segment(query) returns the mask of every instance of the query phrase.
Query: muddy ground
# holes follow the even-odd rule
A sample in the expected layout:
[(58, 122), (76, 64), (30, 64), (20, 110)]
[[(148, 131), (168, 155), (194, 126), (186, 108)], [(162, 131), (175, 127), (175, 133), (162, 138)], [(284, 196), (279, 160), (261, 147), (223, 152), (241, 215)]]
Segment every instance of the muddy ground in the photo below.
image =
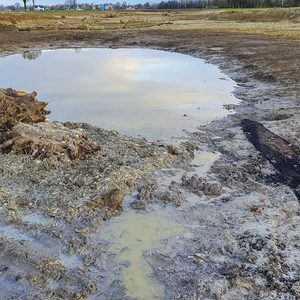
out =
[[(83, 130), (91, 140), (100, 145), (101, 150), (84, 160), (64, 161), (54, 158), (39, 160), (27, 155), (0, 154), (1, 232), (1, 244), (0, 283), (3, 299), (49, 298), (84, 299), (91, 295), (96, 299), (128, 299), (119, 271), (127, 267), (115, 262), (106, 244), (94, 236), (101, 236), (102, 221), (120, 213), (121, 205), (110, 207), (112, 198), (120, 205), (124, 197), (139, 189), (136, 200), (144, 200), (133, 207), (151, 209), (151, 203), (160, 203), (162, 210), (166, 206), (178, 207), (174, 219), (188, 229), (188, 234), (165, 240), (163, 249), (146, 251), (145, 257), (153, 270), (154, 279), (164, 287), (164, 299), (298, 299), (300, 295), (300, 234), (299, 201), (293, 190), (283, 183), (274, 163), (261, 153), (249, 142), (242, 129), (242, 119), (255, 120), (290, 143), (293, 148), (300, 147), (300, 121), (299, 112), (300, 82), (300, 57), (299, 24), (295, 16), (289, 24), (297, 34), (269, 34), (265, 31), (260, 33), (234, 20), (237, 30), (219, 30), (210, 25), (210, 29), (173, 27), (167, 28), (151, 24), (147, 27), (118, 29), (120, 25), (115, 28), (94, 29), (80, 28), (59, 30), (53, 27), (48, 30), (41, 28), (19, 30), (6, 24), (0, 32), (0, 50), (2, 55), (37, 49), (71, 47), (139, 47), (179, 52), (201, 58), (219, 66), (221, 70), (237, 82), (235, 94), (242, 102), (231, 108), (235, 113), (202, 127), (184, 139), (180, 149), (175, 150), (162, 144), (129, 138), (84, 124), (74, 125), (74, 129)], [(196, 170), (193, 178), (178, 178), (174, 175), (191, 169), (192, 151), (217, 151), (222, 154), (202, 180)], [(216, 182), (222, 187), (221, 196), (218, 188), (211, 193), (212, 187), (205, 189), (203, 182)], [(105, 282), (106, 273), (115, 273), (116, 281)], [(161, 178), (174, 178), (174, 183), (164, 187)], [(190, 194), (196, 194), (199, 200), (188, 205)], [(285, 21), (275, 25), (275, 29), (286, 25)]]

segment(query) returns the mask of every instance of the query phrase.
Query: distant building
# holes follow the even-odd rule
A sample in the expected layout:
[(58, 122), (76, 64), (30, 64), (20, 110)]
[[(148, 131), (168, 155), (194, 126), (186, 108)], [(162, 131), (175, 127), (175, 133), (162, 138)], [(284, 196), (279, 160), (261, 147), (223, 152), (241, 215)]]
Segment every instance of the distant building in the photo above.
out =
[(112, 4), (110, 2), (109, 4), (105, 3), (106, 4), (100, 4), (99, 6), (99, 10), (102, 11), (109, 10), (113, 10), (114, 9)]
[(105, 10), (113, 10), (113, 6), (110, 4), (106, 4), (105, 6)]

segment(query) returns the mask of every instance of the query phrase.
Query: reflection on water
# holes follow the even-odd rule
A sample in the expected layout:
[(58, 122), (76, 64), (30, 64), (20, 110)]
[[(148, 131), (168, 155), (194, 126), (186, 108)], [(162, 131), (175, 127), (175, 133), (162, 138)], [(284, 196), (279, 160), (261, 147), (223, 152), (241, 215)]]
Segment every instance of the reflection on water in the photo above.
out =
[(42, 53), (42, 51), (40, 50), (31, 50), (27, 51), (24, 51), (22, 54), (23, 58), (29, 60), (34, 60), (38, 58)]
[(74, 52), (77, 53), (81, 53), (83, 50), (83, 48), (74, 48)]
[(114, 129), (126, 134), (135, 135), (140, 134), (152, 139), (182, 135), (182, 129), (193, 130), (196, 126), (227, 114), (222, 105), (237, 102), (232, 94), (234, 83), (220, 72), (216, 66), (206, 64), (201, 60), (185, 55), (160, 51), (140, 49), (82, 49), (65, 49), (63, 50), (45, 50), (40, 56), (40, 51), (27, 51), (23, 53), (24, 60), (21, 55), (16, 55), (0, 58), (0, 68), (5, 71), (0, 73), (0, 86), (29, 91), (36, 90), (41, 100), (50, 101), (49, 107), (52, 113), (50, 118), (54, 120), (88, 122), (107, 129)]

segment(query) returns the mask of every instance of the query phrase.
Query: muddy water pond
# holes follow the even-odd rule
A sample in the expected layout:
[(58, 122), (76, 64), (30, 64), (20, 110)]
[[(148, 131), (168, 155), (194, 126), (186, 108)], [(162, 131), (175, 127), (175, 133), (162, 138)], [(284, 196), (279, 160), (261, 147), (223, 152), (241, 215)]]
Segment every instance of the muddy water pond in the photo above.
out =
[(228, 112), (223, 108), (224, 104), (235, 103), (236, 99), (232, 94), (235, 83), (223, 74), (216, 66), (206, 63), (202, 60), (185, 55), (161, 51), (141, 49), (62, 49), (58, 50), (28, 51), (23, 53), (0, 58), (0, 69), (5, 71), (0, 73), (0, 86), (29, 91), (36, 90), (39, 95), (39, 99), (49, 102), (49, 108), (51, 112), (50, 119), (58, 121), (65, 121), (86, 122), (110, 130), (116, 130), (124, 134), (135, 136), (140, 135), (152, 140), (182, 135), (182, 130), (194, 130), (198, 125), (211, 121), (215, 118), (225, 116)]

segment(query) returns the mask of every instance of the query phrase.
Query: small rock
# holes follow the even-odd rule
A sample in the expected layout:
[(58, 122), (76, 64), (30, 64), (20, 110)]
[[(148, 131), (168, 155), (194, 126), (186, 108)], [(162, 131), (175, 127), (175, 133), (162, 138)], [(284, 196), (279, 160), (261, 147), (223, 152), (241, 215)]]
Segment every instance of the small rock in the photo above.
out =
[(105, 216), (104, 214), (103, 220), (107, 220), (111, 219), (113, 215), (111, 211), (112, 210), (106, 210), (105, 212)]
[(203, 254), (199, 253), (195, 253), (195, 256), (198, 258), (202, 258), (202, 260), (205, 256)]
[(122, 209), (123, 200), (125, 196), (121, 190), (115, 188), (106, 193), (104, 196), (105, 205), (110, 208), (119, 210), (123, 210)]
[(192, 177), (188, 178), (185, 176), (184, 175), (181, 179), (182, 181), (182, 185), (188, 187), (190, 191), (191, 192), (199, 196), (201, 196), (203, 195), (204, 183), (205, 182), (204, 178), (200, 177), (196, 176), (198, 175), (193, 175)]
[(137, 200), (133, 201), (130, 205), (132, 208), (137, 209), (141, 209), (139, 210), (145, 209), (147, 205), (146, 201), (142, 200)]
[(169, 186), (168, 189), (161, 194), (161, 200), (166, 203), (170, 203), (176, 205), (174, 206), (179, 207), (182, 203), (184, 200), (183, 192), (179, 189), (179, 187), (177, 183), (173, 181)]
[(178, 155), (180, 154), (180, 150), (179, 147), (176, 147), (172, 145), (168, 145), (167, 148), (168, 153), (174, 155)]
[(300, 297), (300, 281), (296, 281), (292, 286), (292, 287), (291, 289), (294, 295)]
[(9, 269), (6, 265), (4, 268), (0, 269), (0, 274), (5, 272), (9, 270)]
[(251, 208), (251, 212), (254, 213), (261, 213), (262, 209), (262, 208), (256, 206), (252, 206)]
[(216, 183), (205, 183), (203, 192), (204, 192), (205, 195), (210, 196), (217, 196), (221, 195), (222, 189), (220, 185)]

